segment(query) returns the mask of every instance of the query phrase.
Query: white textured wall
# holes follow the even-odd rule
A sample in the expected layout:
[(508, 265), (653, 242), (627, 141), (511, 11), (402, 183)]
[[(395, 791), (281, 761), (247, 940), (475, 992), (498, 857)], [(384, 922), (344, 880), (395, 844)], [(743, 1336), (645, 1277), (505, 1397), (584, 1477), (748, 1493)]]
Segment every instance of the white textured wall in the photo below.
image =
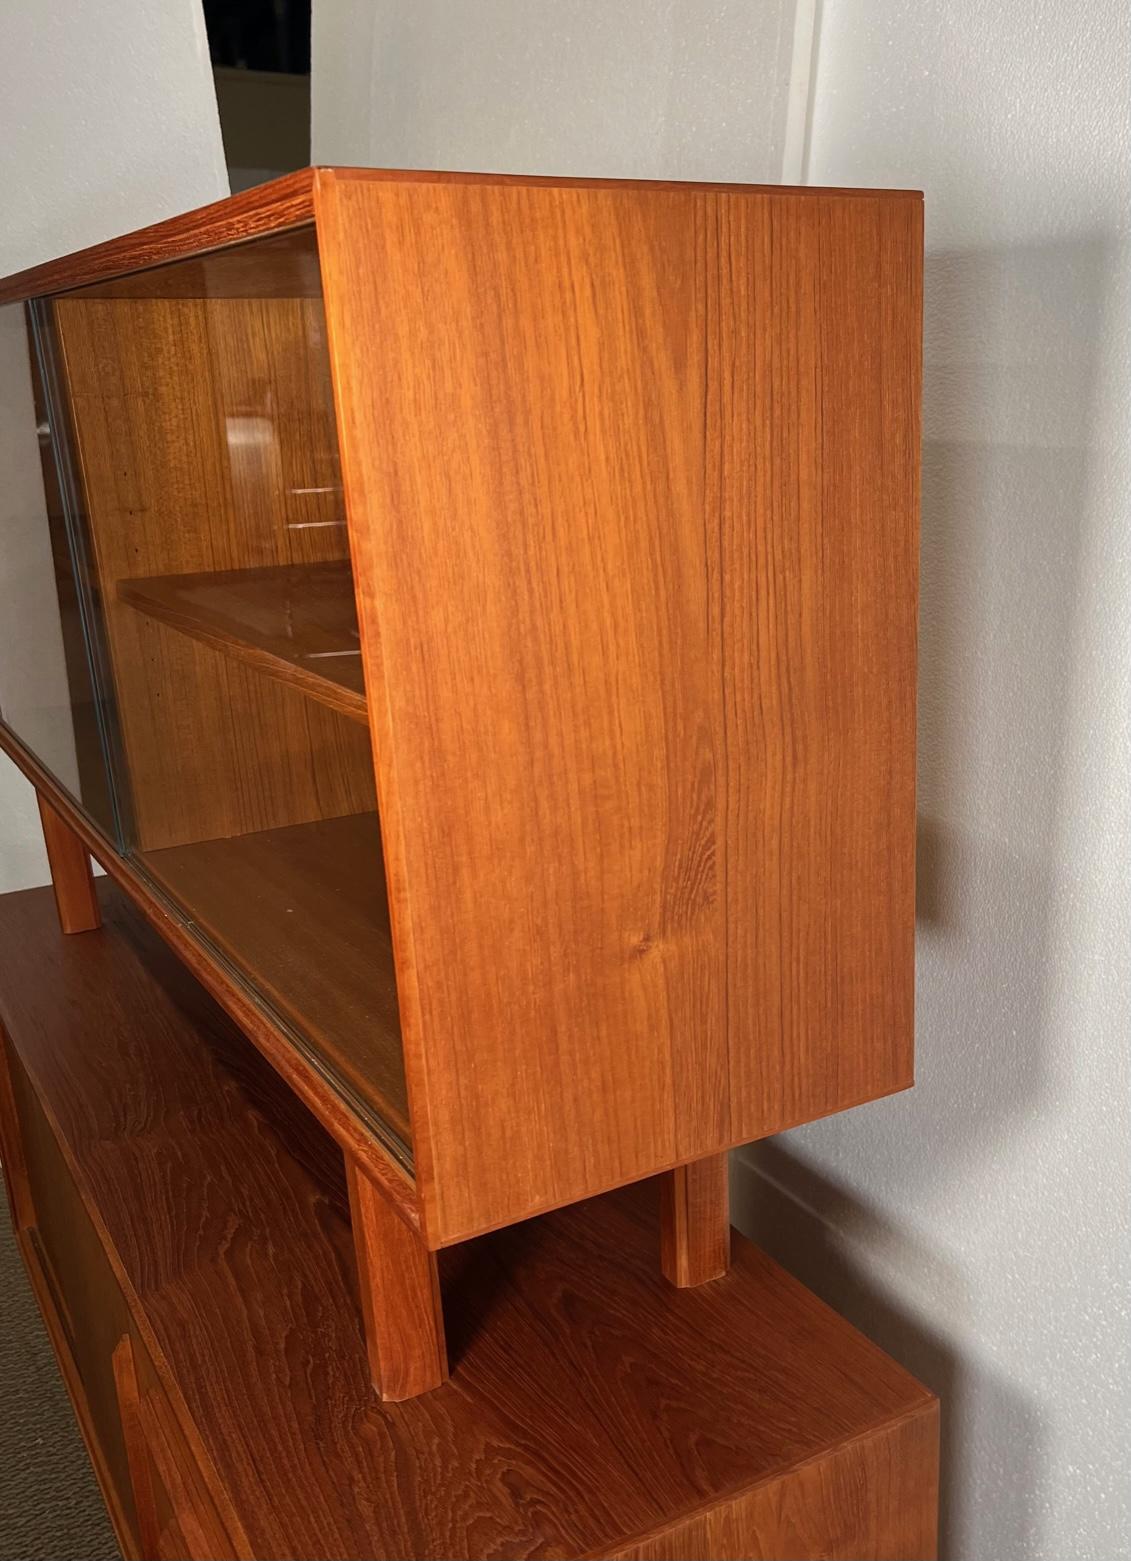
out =
[(945, 1395), (946, 1554), (964, 1561), (1112, 1561), (1131, 1554), (1129, 1110), (1129, 659), (1131, 520), (1128, 10), (1123, 0), (1042, 0), (991, 6), (976, 0), (825, 0), (814, 92), (810, 177), (814, 182), (921, 186), (926, 190), (927, 254), (922, 588), (918, 1085), (914, 1092), (797, 1131), (739, 1157), (736, 1212), (811, 1284)]
[(318, 0), (313, 9), (312, 148), (314, 162), (600, 176), (771, 181), (779, 178), (786, 117), (795, 0), (430, 0)]
[[(0, 276), (226, 195), (228, 188), (200, 0), (45, 0), (35, 5), (0, 0)], [(0, 755), (0, 892), (48, 880), (32, 790), (6, 758)], [(0, 536), (0, 602), (12, 596), (11, 574), (16, 562)]]

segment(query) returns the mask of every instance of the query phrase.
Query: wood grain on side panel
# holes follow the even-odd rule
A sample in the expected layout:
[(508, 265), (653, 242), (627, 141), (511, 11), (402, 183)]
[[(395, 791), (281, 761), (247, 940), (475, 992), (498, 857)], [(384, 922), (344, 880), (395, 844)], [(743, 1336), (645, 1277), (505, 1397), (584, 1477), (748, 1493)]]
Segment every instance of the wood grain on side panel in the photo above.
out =
[(726, 902), (732, 1138), (744, 1142), (911, 1084), (912, 1080), (915, 797), (914, 767), (918, 527), (918, 425), (921, 210), (903, 201), (721, 197), (717, 201), (717, 251), (711, 273), (711, 337), (715, 345), (708, 418), (718, 475), (726, 794)]
[(902, 198), (465, 184), (414, 187), (321, 173), (315, 201), (387, 857), (418, 1170), (430, 1240), (445, 1242), (906, 1085), (910, 1070), (919, 203)]
[(825, 1561), (932, 1561), (937, 1553), (938, 1458), (938, 1406), (933, 1404), (896, 1425), (850, 1442), (818, 1462), (806, 1463), (714, 1507), (675, 1522), (658, 1533), (611, 1554), (618, 1561), (686, 1561), (687, 1556), (710, 1557), (717, 1561), (779, 1561), (783, 1557), (799, 1558), (820, 1557)]
[(414, 1121), (414, 1150), (431, 1239), (447, 1240), (670, 1164), (728, 1139), (718, 708), (717, 550), (704, 547), (705, 197), (680, 193), (457, 185), (421, 187), (340, 180), (318, 196), (317, 213), (354, 559), (372, 715)]

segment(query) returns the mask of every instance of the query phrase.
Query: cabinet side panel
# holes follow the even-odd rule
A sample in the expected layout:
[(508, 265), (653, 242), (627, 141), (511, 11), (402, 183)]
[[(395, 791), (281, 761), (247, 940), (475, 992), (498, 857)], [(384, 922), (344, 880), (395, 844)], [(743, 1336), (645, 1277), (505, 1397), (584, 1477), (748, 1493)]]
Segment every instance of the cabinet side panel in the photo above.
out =
[(712, 330), (715, 396), (710, 418), (719, 450), (727, 823), (728, 1014), (734, 1140), (749, 1140), (909, 1085), (912, 1078), (915, 805), (914, 772), (920, 342), (921, 209), (917, 203), (873, 198), (722, 197)]
[(730, 1137), (723, 982), (717, 521), (707, 500), (705, 279), (712, 197), (694, 192), (453, 185), (386, 186), (319, 174), (317, 213), (346, 486), (371, 700), (414, 1117), (414, 1142), (430, 1240), (450, 1240), (698, 1155)]
[(686, 1561), (687, 1557), (709, 1556), (719, 1561), (807, 1561), (932, 1561), (937, 1553), (938, 1462), (938, 1406), (850, 1444), (704, 1512), (699, 1513), (613, 1555), (620, 1561)]
[(453, 186), (405, 189), (321, 174), (316, 201), (346, 485), (374, 722), (420, 1179), (430, 1240), (448, 1241), (890, 1092), (912, 1082), (914, 738), (921, 205), (877, 195)]

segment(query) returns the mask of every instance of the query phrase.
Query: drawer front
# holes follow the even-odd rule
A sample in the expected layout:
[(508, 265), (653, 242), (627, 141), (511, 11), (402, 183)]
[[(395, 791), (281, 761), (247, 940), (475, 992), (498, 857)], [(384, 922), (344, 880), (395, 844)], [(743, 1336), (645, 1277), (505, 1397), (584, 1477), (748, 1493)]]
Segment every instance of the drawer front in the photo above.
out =
[(29, 1078), (10, 1049), (5, 1047), (18, 1149), (26, 1195), (19, 1213), (57, 1330), (56, 1345), (62, 1348), (64, 1369), (78, 1395), (80, 1418), (127, 1556), (215, 1561), (237, 1554), (141, 1340), (133, 1333), (128, 1305)]
[(132, 1331), (122, 1338), (115, 1353), (115, 1367), (143, 1554), (163, 1558), (186, 1558), (190, 1561), (226, 1561), (238, 1554), (141, 1340)]
[(111, 1484), (125, 1520), (132, 1524), (135, 1517), (112, 1362), (113, 1349), (127, 1326), (127, 1308), (118, 1284), (45, 1115), (19, 1061), (10, 1056), (10, 1076), (34, 1222), (28, 1234), (78, 1378), (89, 1422), (103, 1466), (99, 1471)]

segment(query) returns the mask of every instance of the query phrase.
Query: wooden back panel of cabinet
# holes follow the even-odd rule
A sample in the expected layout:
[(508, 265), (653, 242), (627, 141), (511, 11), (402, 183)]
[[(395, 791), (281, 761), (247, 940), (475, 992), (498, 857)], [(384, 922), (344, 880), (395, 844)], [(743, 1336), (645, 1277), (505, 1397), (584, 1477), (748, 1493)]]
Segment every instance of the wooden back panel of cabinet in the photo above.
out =
[(323, 331), (319, 298), (119, 297), (107, 286), (103, 296), (62, 298), (53, 309), (82, 476), (93, 565), (108, 638), (137, 845), (154, 849), (366, 811), (374, 806), (371, 766), (364, 732), (290, 688), (269, 683), (231, 658), (136, 610), (123, 591), (129, 581), (279, 565), (309, 565), (347, 556), (344, 518), (318, 461), (336, 442), (326, 391), (309, 381), (321, 360), (307, 345)]
[(315, 203), (386, 856), (420, 1195), (427, 1239), (438, 1245), (909, 1085), (912, 1073), (915, 650), (922, 203), (910, 195), (473, 181), (391, 182), (349, 170), (317, 172)]

